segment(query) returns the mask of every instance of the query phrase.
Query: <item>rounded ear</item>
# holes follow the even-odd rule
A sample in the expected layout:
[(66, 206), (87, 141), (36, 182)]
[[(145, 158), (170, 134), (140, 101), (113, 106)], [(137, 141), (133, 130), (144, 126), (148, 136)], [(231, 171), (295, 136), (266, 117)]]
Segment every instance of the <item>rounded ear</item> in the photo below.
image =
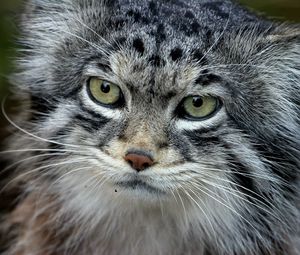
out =
[(284, 25), (275, 26), (271, 29), (265, 35), (260, 37), (257, 41), (257, 45), (259, 45), (263, 50), (261, 54), (268, 62), (268, 66), (272, 67), (280, 65), (283, 67), (282, 71), (286, 70), (283, 66), (297, 69), (300, 65), (300, 24), (282, 24)]
[(264, 64), (268, 69), (270, 73), (265, 75), (264, 73), (265, 81), (274, 83), (273, 90), (276, 90), (276, 87), (280, 89), (283, 97), (285, 93), (286, 98), (288, 98), (286, 102), (290, 102), (290, 104), (294, 104), (294, 108), (299, 115), (300, 97), (299, 98), (300, 90), (300, 24), (291, 25), (285, 24), (277, 27), (269, 34), (264, 38), (266, 49), (262, 55), (263, 55), (266, 60)]
[(109, 9), (113, 9), (117, 1), (115, 0), (58, 0), (60, 1), (54, 0), (27, 0), (24, 4), (24, 9), (22, 17), (21, 22), (25, 22), (34, 19), (41, 18), (48, 21), (56, 17), (60, 17), (62, 19), (67, 19), (69, 14), (75, 13), (79, 16), (84, 14), (87, 11), (91, 13), (94, 11), (96, 12), (100, 10), (103, 14)]
[(270, 34), (266, 37), (266, 41), (271, 43), (292, 42), (296, 43), (296, 42), (300, 43), (300, 24), (287, 25), (285, 24), (277, 27), (273, 30), (271, 34)]
[(20, 18), (20, 20), (21, 24), (26, 26), (27, 22), (29, 22), (36, 19), (41, 19), (41, 23), (42, 22), (48, 18), (54, 17), (58, 14), (61, 13), (65, 13), (66, 11), (71, 9), (72, 5), (69, 0), (62, 0), (58, 1), (50, 0), (29, 0), (24, 3), (24, 5), (23, 12)]

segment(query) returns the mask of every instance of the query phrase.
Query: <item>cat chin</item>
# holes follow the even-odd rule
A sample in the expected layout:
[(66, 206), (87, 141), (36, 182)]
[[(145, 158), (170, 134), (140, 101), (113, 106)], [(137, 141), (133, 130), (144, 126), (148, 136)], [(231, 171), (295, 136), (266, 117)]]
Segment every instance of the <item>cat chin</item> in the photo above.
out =
[(140, 205), (149, 206), (156, 206), (163, 201), (168, 200), (169, 195), (165, 192), (145, 182), (138, 180), (131, 180), (129, 181), (123, 181), (108, 185), (109, 186), (105, 187), (106, 191), (111, 194), (115, 201), (120, 201), (128, 203), (132, 205), (136, 203)]

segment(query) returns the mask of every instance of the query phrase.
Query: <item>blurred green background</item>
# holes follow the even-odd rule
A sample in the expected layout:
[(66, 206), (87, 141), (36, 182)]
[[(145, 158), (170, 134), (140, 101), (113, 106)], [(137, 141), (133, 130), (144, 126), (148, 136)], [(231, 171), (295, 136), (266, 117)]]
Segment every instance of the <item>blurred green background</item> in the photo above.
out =
[[(13, 62), (12, 60), (15, 54), (15, 44), (13, 43), (17, 37), (16, 21), (19, 13), (22, 0), (1, 0), (0, 7), (0, 101), (9, 92), (9, 84), (6, 77), (13, 69)], [(300, 0), (239, 0), (242, 4), (267, 16), (281, 21), (290, 20), (288, 21), (300, 22)], [(0, 115), (0, 129), (5, 125), (5, 121)], [(0, 131), (0, 140), (3, 132)]]

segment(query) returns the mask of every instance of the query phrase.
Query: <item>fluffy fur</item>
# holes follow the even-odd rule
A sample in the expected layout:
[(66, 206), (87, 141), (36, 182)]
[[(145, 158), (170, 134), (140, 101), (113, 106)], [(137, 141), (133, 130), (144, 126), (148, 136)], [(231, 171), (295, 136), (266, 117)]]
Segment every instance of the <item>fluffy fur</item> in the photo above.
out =
[[(19, 71), (13, 78), (16, 94), (29, 99), (29, 104), (18, 120), (6, 116), (17, 130), (8, 141), (6, 154), (13, 165), (5, 170), (14, 169), (13, 176), (2, 189), (18, 188), (22, 191), (15, 209), (3, 219), (2, 228), (5, 233), (11, 233), (11, 244), (2, 255), (59, 255), (63, 254), (114, 255), (209, 255), (254, 255), (297, 254), (297, 235), (299, 223), (300, 107), (299, 89), (300, 73), (300, 30), (298, 25), (280, 25), (258, 18), (230, 1), (180, 0), (157, 1), (143, 0), (63, 0), (59, 2), (48, 0), (32, 0), (26, 6), (26, 11), (22, 18), (23, 48), (18, 63)], [(211, 95), (221, 98), (223, 106), (213, 117), (202, 121), (187, 120), (177, 115), (177, 106), (188, 95)], [(124, 108), (112, 109), (95, 104), (88, 95), (86, 85), (90, 77), (100, 77), (116, 84), (122, 89), (126, 102)], [(130, 149), (144, 149), (152, 154), (156, 164), (138, 174), (122, 158)]]

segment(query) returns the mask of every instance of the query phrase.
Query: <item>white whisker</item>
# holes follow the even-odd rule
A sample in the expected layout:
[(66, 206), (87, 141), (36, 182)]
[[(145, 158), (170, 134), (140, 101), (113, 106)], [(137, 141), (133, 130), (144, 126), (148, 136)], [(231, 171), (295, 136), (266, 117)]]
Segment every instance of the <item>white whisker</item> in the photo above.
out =
[(71, 164), (69, 165), (76, 163), (86, 162), (87, 158), (77, 158), (76, 160), (72, 160), (58, 163), (45, 165), (46, 166), (41, 166), (32, 170), (26, 172), (18, 175), (10, 181), (0, 190), (0, 194), (7, 188), (12, 184), (17, 181), (23, 178), (28, 175), (30, 175), (34, 173), (40, 172), (40, 170), (46, 170), (49, 168), (55, 167), (63, 165), (66, 165)]
[(4, 98), (2, 102), (1, 109), (2, 107), (2, 112), (4, 116), (9, 123), (20, 131), (27, 135), (32, 137), (40, 141), (46, 142), (48, 143), (60, 145), (64, 146), (71, 147), (79, 148), (80, 146), (75, 145), (71, 144), (65, 144), (43, 138), (31, 133), (24, 129), (20, 127), (9, 118), (5, 111), (4, 105), (5, 105), (6, 98)]

